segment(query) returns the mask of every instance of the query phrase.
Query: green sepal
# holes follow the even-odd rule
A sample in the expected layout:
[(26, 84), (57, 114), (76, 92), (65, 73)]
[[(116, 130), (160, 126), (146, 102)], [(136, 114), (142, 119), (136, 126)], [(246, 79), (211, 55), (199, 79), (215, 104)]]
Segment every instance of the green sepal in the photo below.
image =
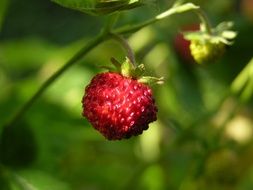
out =
[(160, 78), (148, 76), (143, 76), (139, 78), (138, 81), (138, 82), (150, 85), (159, 84), (163, 84), (164, 82), (164, 78), (162, 77)]
[(145, 68), (144, 64), (139, 64), (141, 65), (138, 65), (134, 71), (133, 75), (134, 73), (134, 76), (132, 77), (136, 78), (140, 78), (145, 72)]
[(189, 40), (190, 41), (201, 41), (209, 43), (222, 43), (226, 45), (232, 45), (233, 43), (233, 41), (237, 35), (237, 32), (236, 32), (230, 29), (233, 27), (233, 23), (231, 22), (222, 22), (214, 28), (212, 30), (211, 34), (207, 33), (203, 28), (202, 26), (201, 26), (199, 31), (184, 32), (183, 34), (185, 39)]
[(129, 59), (130, 58), (126, 58), (126, 60), (122, 63), (121, 68), (121, 74), (126, 77), (134, 77), (135, 75), (135, 68), (134, 66)]
[(129, 58), (126, 57), (126, 60), (122, 63), (121, 68), (121, 74), (124, 76), (133, 78), (137, 79), (141, 77), (145, 72), (145, 68), (144, 64), (141, 64), (136, 67), (129, 59)]
[(150, 76), (143, 76), (145, 72), (145, 69), (144, 64), (141, 64), (137, 66), (134, 65), (128, 57), (127, 56), (125, 60), (122, 64), (114, 58), (111, 58), (111, 61), (113, 66), (104, 66), (104, 68), (105, 68), (112, 72), (116, 72), (119, 73), (125, 77), (126, 77), (138, 80), (138, 82), (150, 85), (158, 84), (162, 84), (164, 81), (163, 77), (159, 78)]
[(117, 71), (120, 72), (121, 70), (121, 63), (114, 58), (112, 56), (111, 61), (111, 62)]

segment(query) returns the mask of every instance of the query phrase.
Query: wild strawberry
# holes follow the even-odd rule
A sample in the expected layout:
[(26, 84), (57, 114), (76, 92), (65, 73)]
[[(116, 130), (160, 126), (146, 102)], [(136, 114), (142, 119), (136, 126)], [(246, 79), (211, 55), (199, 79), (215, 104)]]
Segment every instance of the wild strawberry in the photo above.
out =
[(83, 116), (87, 118), (94, 128), (104, 135), (108, 140), (119, 140), (123, 138), (127, 138), (141, 134), (144, 130), (148, 129), (148, 124), (156, 120), (157, 108), (150, 87), (134, 78), (124, 76), (121, 74), (113, 72), (104, 72), (96, 75), (85, 89), (85, 94), (82, 100), (83, 108)]
[(232, 45), (233, 41), (232, 40), (236, 37), (237, 33), (229, 29), (234, 25), (230, 22), (223, 22), (214, 28), (209, 28), (211, 29), (207, 30), (206, 26), (202, 24), (200, 26), (200, 30), (198, 31), (188, 32), (184, 33), (184, 38), (191, 41), (190, 47), (191, 53), (195, 61), (200, 64), (209, 62), (213, 62), (220, 58), (224, 53), (226, 49), (226, 46)]

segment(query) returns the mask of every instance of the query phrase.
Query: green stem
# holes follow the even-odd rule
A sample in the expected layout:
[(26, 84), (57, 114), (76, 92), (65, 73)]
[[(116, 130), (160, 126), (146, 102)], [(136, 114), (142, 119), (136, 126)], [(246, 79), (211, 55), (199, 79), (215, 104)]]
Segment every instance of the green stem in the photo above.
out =
[(115, 40), (120, 43), (122, 47), (126, 50), (127, 54), (127, 56), (133, 65), (135, 68), (136, 66), (135, 56), (134, 53), (132, 49), (126, 40), (126, 38), (125, 40), (122, 36), (115, 33), (111, 33), (111, 38)]
[(141, 23), (133, 25), (124, 26), (115, 30), (115, 31), (112, 32), (115, 33), (120, 34), (124, 35), (122, 34), (127, 34), (136, 32), (141, 29), (158, 21), (155, 19), (151, 19), (146, 21), (145, 21)]
[(97, 37), (90, 41), (78, 52), (64, 65), (48, 79), (42, 84), (42, 85), (35, 93), (21, 108), (14, 116), (8, 124), (7, 122), (7, 126), (9, 126), (13, 125), (22, 117), (26, 110), (28, 110), (31, 106), (41, 95), (57, 78), (69, 68), (82, 58), (91, 50), (95, 47), (102, 42), (106, 40), (106, 36), (102, 35), (98, 35)]
[(204, 28), (204, 32), (207, 32), (210, 36), (212, 33), (212, 27), (210, 22), (207, 16), (204, 11), (200, 8), (198, 9), (193, 10), (195, 11), (195, 12), (199, 18), (204, 27), (203, 30)]
[(114, 33), (120, 34), (124, 34), (133, 33), (147, 26), (157, 22), (166, 18), (174, 14), (181, 13), (189, 11), (196, 10), (200, 9), (200, 7), (195, 5), (191, 3), (187, 3), (185, 4), (173, 7), (162, 13), (158, 15), (153, 18), (143, 22), (139, 24), (127, 26), (122, 27), (114, 31)]
[(103, 29), (103, 32), (102, 33), (106, 35), (111, 32), (112, 29), (118, 20), (119, 16), (119, 12), (117, 12), (113, 14), (108, 16), (106, 24)]

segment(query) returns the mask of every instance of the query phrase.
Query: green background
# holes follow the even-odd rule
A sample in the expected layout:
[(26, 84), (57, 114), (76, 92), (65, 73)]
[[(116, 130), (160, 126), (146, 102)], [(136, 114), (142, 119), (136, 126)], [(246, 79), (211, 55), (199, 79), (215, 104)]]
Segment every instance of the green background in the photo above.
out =
[[(4, 125), (13, 115), (31, 96), (49, 76), (59, 68), (90, 39), (99, 33), (108, 16), (95, 17), (65, 8), (47, 0), (0, 0), (0, 132), (0, 190), (101, 190), (105, 189), (186, 190), (253, 190), (253, 128), (252, 105), (253, 79), (252, 66), (244, 69), (253, 56), (253, 42), (252, 38), (253, 26), (253, 15), (248, 14), (242, 7), (242, 1), (229, 0), (191, 1), (202, 6), (214, 25), (227, 20), (233, 21), (238, 35), (233, 46), (229, 47), (224, 57), (215, 63), (200, 66), (184, 59), (174, 48), (174, 40), (182, 28), (199, 22), (195, 14), (189, 13), (173, 16), (141, 30), (134, 34), (126, 36), (136, 55), (137, 62), (145, 64), (151, 74), (165, 77), (165, 84), (153, 87), (154, 94), (159, 111), (157, 121), (151, 124), (149, 129), (139, 136), (120, 141), (108, 141), (100, 134), (81, 116), (82, 110), (81, 101), (85, 87), (96, 73), (103, 71), (99, 66), (108, 65), (111, 56), (124, 61), (125, 53), (115, 41), (108, 41), (97, 47), (76, 65), (64, 73), (38, 100), (17, 124), (4, 130)], [(116, 26), (132, 23), (137, 23), (155, 16), (174, 3), (168, 0), (151, 3), (146, 6), (122, 12)], [(231, 85), (240, 72), (246, 82), (240, 83), (234, 94), (231, 90)]]

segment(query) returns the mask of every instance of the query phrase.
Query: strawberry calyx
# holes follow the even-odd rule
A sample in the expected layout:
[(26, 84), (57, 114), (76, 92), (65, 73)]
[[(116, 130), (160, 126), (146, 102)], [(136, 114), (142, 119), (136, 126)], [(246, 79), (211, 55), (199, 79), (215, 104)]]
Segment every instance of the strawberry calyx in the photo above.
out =
[(222, 56), (225, 51), (225, 47), (233, 44), (233, 41), (237, 35), (236, 31), (231, 30), (233, 23), (231, 22), (222, 22), (214, 28), (212, 28), (210, 32), (208, 32), (203, 24), (200, 25), (200, 29), (199, 31), (195, 31), (185, 32), (183, 34), (185, 39), (190, 41), (191, 43), (190, 47), (191, 51), (191, 53), (197, 63), (211, 62), (214, 61)]
[(232, 45), (233, 43), (233, 41), (237, 35), (237, 32), (236, 32), (230, 29), (233, 27), (233, 23), (231, 22), (223, 22), (221, 23), (211, 30), (211, 33), (207, 33), (202, 24), (200, 25), (200, 29), (201, 30), (197, 31), (184, 32), (184, 38), (191, 41), (194, 40), (202, 41), (206, 41), (210, 43), (222, 43), (226, 45)]
[(157, 84), (161, 84), (164, 82), (164, 78), (162, 77), (158, 78), (158, 77), (149, 76), (145, 76), (145, 68), (144, 64), (140, 64), (137, 66), (134, 65), (128, 57), (126, 57), (125, 61), (122, 63), (121, 63), (114, 58), (111, 58), (111, 62), (114, 67), (106, 67), (109, 71), (119, 73), (123, 76), (125, 77), (134, 79), (141, 83), (147, 84), (150, 85)]

